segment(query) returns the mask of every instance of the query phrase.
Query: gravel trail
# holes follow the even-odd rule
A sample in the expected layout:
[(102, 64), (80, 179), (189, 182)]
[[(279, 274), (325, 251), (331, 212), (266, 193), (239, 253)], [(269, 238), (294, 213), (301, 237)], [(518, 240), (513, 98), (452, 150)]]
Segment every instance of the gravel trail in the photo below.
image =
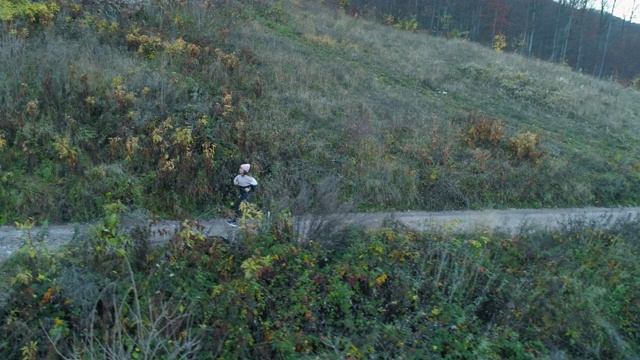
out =
[[(640, 213), (640, 207), (624, 207), (619, 208), (578, 208), (556, 209), (520, 209), (468, 211), (420, 212), (396, 212), (339, 214), (339, 221), (345, 223), (358, 224), (371, 228), (379, 227), (386, 220), (394, 220), (410, 228), (421, 231), (445, 228), (449, 231), (461, 232), (480, 231), (499, 231), (516, 233), (524, 227), (554, 229), (559, 227), (571, 220), (586, 221), (597, 227), (607, 227), (622, 219), (638, 220)], [(72, 240), (75, 235), (87, 230), (88, 224), (56, 224), (44, 228), (36, 227), (31, 230), (31, 238), (42, 238), (49, 249), (54, 250), (63, 244)], [(14, 226), (1, 226), (0, 231), (0, 262), (4, 261), (17, 251), (28, 234)], [(204, 236), (221, 236), (227, 239), (234, 240), (239, 228), (230, 228), (223, 219), (198, 220)], [(151, 238), (154, 243), (164, 243), (180, 230), (180, 222), (162, 220), (150, 224)], [(298, 233), (304, 233), (314, 220), (301, 218), (295, 221)]]

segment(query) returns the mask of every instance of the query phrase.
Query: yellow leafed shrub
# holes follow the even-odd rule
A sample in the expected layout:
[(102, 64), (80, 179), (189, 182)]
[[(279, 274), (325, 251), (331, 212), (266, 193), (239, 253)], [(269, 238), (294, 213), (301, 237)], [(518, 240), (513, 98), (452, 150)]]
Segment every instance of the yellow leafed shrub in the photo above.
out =
[(526, 159), (530, 160), (535, 163), (539, 163), (540, 159), (545, 153), (539, 149), (539, 144), (542, 135), (526, 131), (511, 138), (510, 143), (510, 148), (516, 160), (520, 161)]

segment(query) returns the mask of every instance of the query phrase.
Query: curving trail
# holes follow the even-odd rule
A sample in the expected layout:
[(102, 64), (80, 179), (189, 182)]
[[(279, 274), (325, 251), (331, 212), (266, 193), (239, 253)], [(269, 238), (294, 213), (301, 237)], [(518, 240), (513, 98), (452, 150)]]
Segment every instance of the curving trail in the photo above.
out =
[[(514, 234), (525, 228), (535, 228), (556, 229), (571, 220), (588, 222), (595, 227), (605, 228), (620, 220), (640, 221), (640, 207), (624, 208), (578, 208), (556, 209), (524, 209), (434, 212), (395, 212), (338, 214), (321, 217), (301, 217), (294, 219), (294, 230), (304, 238), (313, 240), (311, 234), (314, 227), (329, 224), (336, 227), (342, 224), (354, 224), (372, 228), (380, 227), (385, 221), (390, 220), (398, 222), (409, 228), (421, 231), (441, 229), (457, 232), (486, 231), (500, 231)], [(63, 244), (72, 240), (76, 233), (80, 233), (88, 228), (89, 224), (60, 224), (31, 230), (32, 238), (42, 238), (49, 249), (54, 250)], [(14, 226), (1, 226), (0, 231), (0, 262), (6, 260), (23, 245), (25, 233)], [(197, 221), (204, 236), (220, 236), (233, 241), (239, 230), (228, 226), (223, 219), (209, 219)], [(181, 221), (161, 221), (149, 223), (153, 243), (164, 243), (180, 230)]]

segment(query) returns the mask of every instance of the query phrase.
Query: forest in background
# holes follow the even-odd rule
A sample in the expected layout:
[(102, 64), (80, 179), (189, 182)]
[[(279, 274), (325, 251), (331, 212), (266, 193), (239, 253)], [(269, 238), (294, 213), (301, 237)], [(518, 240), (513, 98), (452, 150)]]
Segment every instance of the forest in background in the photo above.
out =
[(353, 16), (359, 15), (385, 22), (390, 25), (424, 31), (448, 37), (464, 38), (492, 47), (496, 47), (531, 58), (536, 58), (568, 66), (576, 71), (600, 78), (611, 78), (624, 84), (638, 84), (640, 70), (640, 25), (630, 20), (638, 16), (638, 5), (635, 1), (623, 18), (613, 16), (616, 6), (620, 7), (620, 1), (612, 0), (443, 0), (351, 0), (344, 3)]

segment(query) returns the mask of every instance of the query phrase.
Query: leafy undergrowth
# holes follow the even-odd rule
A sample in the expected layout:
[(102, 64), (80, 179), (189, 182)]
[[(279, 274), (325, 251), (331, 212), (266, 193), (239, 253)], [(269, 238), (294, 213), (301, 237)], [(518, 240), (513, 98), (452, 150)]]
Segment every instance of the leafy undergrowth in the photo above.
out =
[(241, 237), (231, 244), (221, 238), (206, 238), (199, 233), (197, 224), (185, 220), (180, 231), (165, 248), (150, 248), (146, 222), (141, 217), (138, 226), (121, 227), (122, 206), (116, 203), (105, 206), (105, 216), (63, 253), (49, 254), (28, 231), (30, 224), (25, 224), (24, 248), (5, 268), (12, 278), (9, 299), (1, 315), (0, 352), (3, 358), (43, 359), (60, 355), (70, 358), (251, 358), (255, 359), (312, 358), (368, 359), (373, 358), (527, 359), (540, 358), (602, 358), (613, 359), (636, 358), (640, 355), (640, 263), (638, 259), (638, 219), (622, 222), (605, 232), (575, 220), (555, 234), (524, 229), (515, 237), (492, 234), (459, 235), (445, 230), (420, 234), (391, 223), (374, 231), (351, 229), (327, 232), (314, 239), (297, 236), (287, 213), (244, 226)]

